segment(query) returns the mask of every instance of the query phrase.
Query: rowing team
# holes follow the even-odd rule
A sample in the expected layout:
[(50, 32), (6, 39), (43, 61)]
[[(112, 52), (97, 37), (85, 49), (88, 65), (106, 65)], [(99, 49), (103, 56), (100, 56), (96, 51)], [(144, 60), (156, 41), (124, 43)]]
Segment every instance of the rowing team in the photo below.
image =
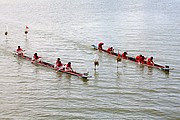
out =
[[(139, 56), (135, 56), (137, 57), (135, 58), (137, 63), (151, 65), (149, 66), (154, 66), (153, 57), (148, 58), (146, 62), (146, 58), (142, 55), (137, 55)], [(113, 47), (109, 47), (106, 51), (111, 54), (114, 54), (114, 50)], [(123, 52), (122, 54), (122, 58), (124, 59), (128, 59), (127, 54), (127, 52)], [(101, 42), (98, 44), (98, 49), (101, 50), (103, 50), (102, 46), (105, 44)]]
[[(73, 70), (71, 66), (71, 62), (69, 62), (66, 64), (62, 64), (62, 63), (60, 59), (61, 58), (57, 58), (55, 65), (55, 69), (58, 70), (73, 71)], [(37, 62), (39, 63), (43, 62), (41, 60), (41, 57), (36, 54), (38, 53), (34, 53), (34, 54), (31, 61), (33, 63)], [(18, 47), (16, 51), (17, 55), (22, 56), (24, 56), (23, 52), (26, 50), (24, 50), (19, 46)]]

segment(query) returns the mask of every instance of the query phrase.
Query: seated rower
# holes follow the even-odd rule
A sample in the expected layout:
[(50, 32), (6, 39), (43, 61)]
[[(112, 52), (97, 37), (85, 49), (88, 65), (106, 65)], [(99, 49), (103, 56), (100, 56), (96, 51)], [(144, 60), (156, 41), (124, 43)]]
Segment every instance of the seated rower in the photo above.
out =
[(114, 52), (114, 51), (113, 47), (111, 47), (107, 49), (107, 52), (111, 54), (115, 53)]
[(150, 57), (149, 59), (148, 57), (147, 64), (148, 65), (153, 66), (154, 65), (153, 58), (154, 57)]
[(71, 62), (68, 62), (68, 64), (66, 64), (65, 69), (67, 71), (73, 71), (72, 67), (71, 66)]
[(57, 58), (55, 67), (57, 70), (62, 69), (63, 69), (63, 64), (61, 62), (60, 58)]
[(98, 44), (98, 49), (100, 50), (104, 49), (101, 47), (105, 44), (101, 42)]
[(16, 51), (17, 54), (21, 56), (23, 56), (23, 51), (25, 50), (22, 50), (22, 49), (19, 45)]
[(147, 59), (143, 56), (139, 58), (139, 63), (144, 64), (146, 63), (145, 59)]
[(136, 62), (138, 62), (139, 64), (140, 60), (141, 56), (142, 57), (141, 53), (140, 55), (136, 56)]
[(31, 60), (32, 64), (34, 62), (41, 62), (41, 57), (38, 56), (37, 53), (34, 53), (33, 57), (32, 58), (32, 62)]
[(124, 52), (122, 55), (123, 60), (124, 59), (128, 59), (127, 56), (127, 52)]

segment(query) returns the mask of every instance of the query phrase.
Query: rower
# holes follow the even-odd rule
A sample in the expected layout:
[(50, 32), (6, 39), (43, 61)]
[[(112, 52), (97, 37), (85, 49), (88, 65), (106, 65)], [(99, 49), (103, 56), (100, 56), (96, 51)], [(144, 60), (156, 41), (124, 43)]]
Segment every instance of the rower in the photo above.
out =
[(141, 57), (142, 57), (141, 53), (140, 55), (136, 56), (136, 62), (140, 63), (139, 62)]
[(109, 47), (107, 50), (108, 53), (113, 54), (114, 52), (114, 51), (113, 47)]
[(37, 53), (34, 53), (33, 57), (32, 58), (32, 62), (31, 60), (32, 64), (34, 62), (41, 62), (41, 57), (38, 56)]
[(124, 59), (128, 59), (127, 54), (127, 52), (124, 52), (122, 55), (123, 60)]
[(143, 55), (141, 58), (140, 56), (139, 63), (144, 64), (146, 63), (145, 59), (146, 59)]
[(61, 62), (60, 58), (57, 58), (55, 68), (60, 70), (61, 68), (62, 70), (63, 64)]
[(72, 67), (71, 66), (71, 62), (68, 62), (68, 65), (67, 63), (65, 67), (66, 71), (73, 71)]
[(149, 65), (153, 66), (154, 65), (153, 58), (154, 57), (150, 57), (149, 59), (148, 57), (147, 64), (148, 65)]
[(23, 51), (21, 47), (19, 45), (16, 51), (17, 54), (21, 56), (23, 56)]
[(104, 49), (101, 47), (105, 44), (102, 42), (101, 41), (98, 45), (98, 49), (100, 50)]

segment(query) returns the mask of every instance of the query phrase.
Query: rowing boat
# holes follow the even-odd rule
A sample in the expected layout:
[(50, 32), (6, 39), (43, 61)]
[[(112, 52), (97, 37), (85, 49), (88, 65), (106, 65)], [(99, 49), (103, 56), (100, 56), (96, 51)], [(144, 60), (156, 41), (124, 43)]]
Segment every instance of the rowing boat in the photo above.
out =
[[(86, 79), (90, 77), (89, 75), (88, 77), (88, 73), (80, 73), (73, 71), (59, 70), (57, 70), (53, 64), (42, 61), (40, 62), (36, 62), (34, 63), (48, 68), (58, 71), (56, 72), (60, 72), (68, 74), (75, 76), (79, 76), (78, 77)], [(23, 55), (24, 56), (20, 55), (19, 55), (15, 53), (15, 55), (28, 61), (31, 61), (32, 59), (33, 58)]]
[[(150, 65), (146, 64), (142, 64), (142, 65), (150, 67), (159, 69), (166, 72), (169, 72), (169, 70), (173, 70), (168, 67), (170, 66), (163, 66), (158, 64)], [(118, 53), (109, 53), (107, 50), (103, 49), (99, 51), (102, 51), (108, 54), (112, 55), (116, 57), (118, 56)], [(134, 57), (129, 57), (128, 55), (127, 59), (125, 59), (123, 60), (128, 60), (132, 62), (138, 63)], [(98, 47), (96, 45), (92, 45), (93, 49), (98, 50)], [(122, 57), (121, 53), (120, 56)]]

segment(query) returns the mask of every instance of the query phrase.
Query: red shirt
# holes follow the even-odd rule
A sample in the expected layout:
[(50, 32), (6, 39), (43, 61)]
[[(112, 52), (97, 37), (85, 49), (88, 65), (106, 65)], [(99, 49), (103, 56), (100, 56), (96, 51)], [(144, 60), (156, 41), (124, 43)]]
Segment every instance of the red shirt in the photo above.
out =
[(70, 64), (66, 64), (67, 69), (68, 68), (71, 68), (71, 65)]
[(18, 52), (22, 52), (23, 50), (20, 48), (19, 47), (16, 51), (18, 54)]
[(57, 60), (56, 62), (56, 66), (59, 67), (63, 66), (62, 65), (61, 61)]
[(139, 61), (141, 57), (140, 56), (136, 56), (136, 62), (140, 62)]
[(19, 55), (23, 55), (23, 50), (20, 48), (19, 47), (16, 51), (17, 54)]
[(108, 53), (109, 52), (113, 50), (110, 48), (107, 49)]
[(154, 64), (151, 58), (148, 58), (147, 63), (147, 65), (152, 65), (150, 66), (154, 65)]
[(127, 58), (125, 51), (122, 55), (123, 60), (124, 59), (128, 59)]
[(102, 45), (103, 47), (104, 43), (99, 43), (98, 45), (98, 49), (101, 50), (102, 50)]
[(36, 56), (35, 55), (32, 57), (36, 60), (37, 60), (42, 57)]
[(17, 52), (21, 52), (22, 50), (23, 49), (19, 48), (18, 47)]
[(139, 61), (141, 64), (145, 64), (145, 58), (144, 57), (140, 57)]

